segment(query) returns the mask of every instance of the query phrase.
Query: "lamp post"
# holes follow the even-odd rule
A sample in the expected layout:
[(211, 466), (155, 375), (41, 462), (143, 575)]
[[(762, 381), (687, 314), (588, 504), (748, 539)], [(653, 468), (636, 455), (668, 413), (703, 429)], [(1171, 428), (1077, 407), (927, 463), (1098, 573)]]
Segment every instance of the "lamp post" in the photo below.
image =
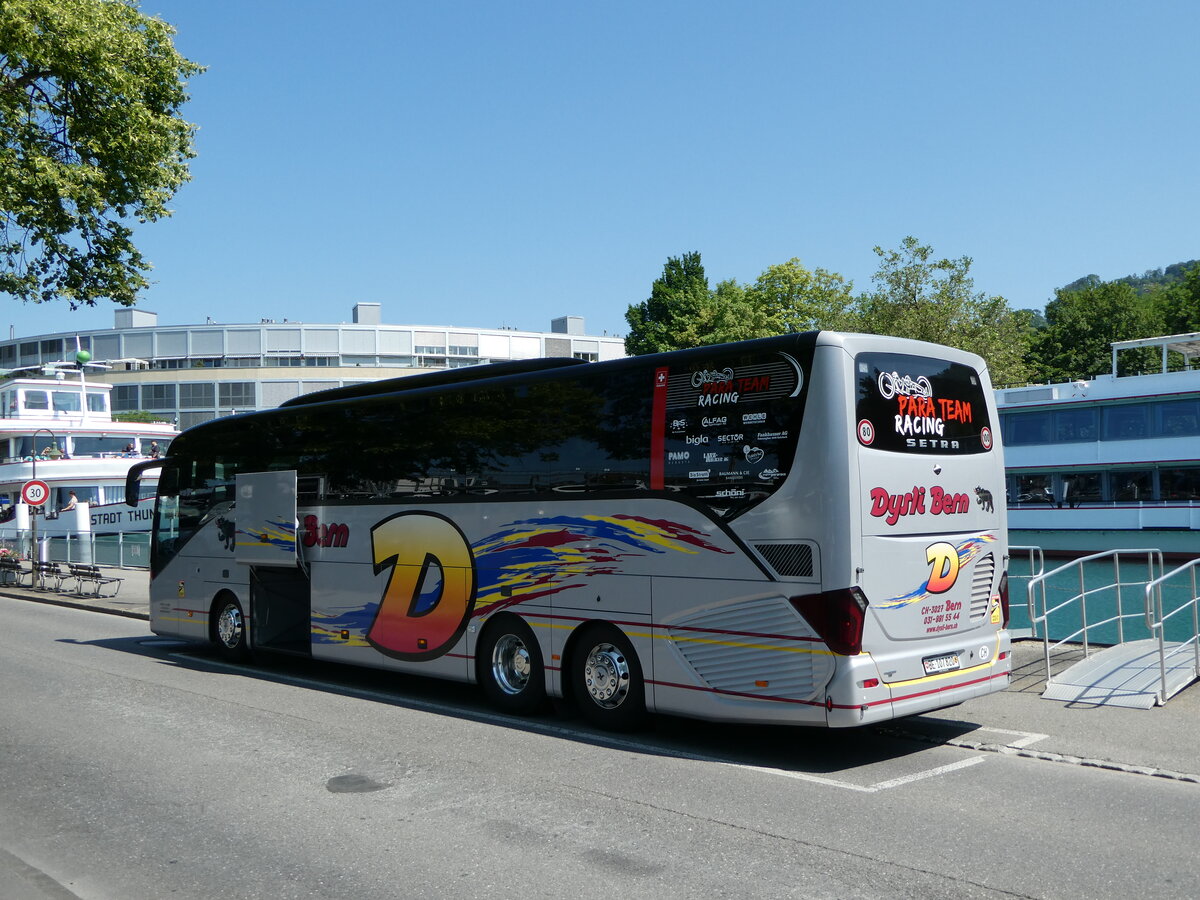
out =
[[(57, 439), (53, 431), (48, 428), (39, 428), (32, 433), (33, 453), (31, 458), (32, 466), (32, 475), (31, 480), (36, 481), (37, 477), (36, 469), (38, 454), (36, 443), (37, 436), (43, 431), (50, 435), (52, 440), (51, 447), (46, 451), (49, 458), (55, 460), (61, 458), (62, 453), (57, 446)], [(31, 562), (33, 572), (37, 574), (36, 580), (39, 582), (39, 586), (44, 586), (44, 578), (38, 570), (39, 554), (39, 548), (37, 534), (37, 516), (36, 507), (30, 509), (30, 519), (32, 539)], [(31, 583), (36, 579), (31, 577)]]

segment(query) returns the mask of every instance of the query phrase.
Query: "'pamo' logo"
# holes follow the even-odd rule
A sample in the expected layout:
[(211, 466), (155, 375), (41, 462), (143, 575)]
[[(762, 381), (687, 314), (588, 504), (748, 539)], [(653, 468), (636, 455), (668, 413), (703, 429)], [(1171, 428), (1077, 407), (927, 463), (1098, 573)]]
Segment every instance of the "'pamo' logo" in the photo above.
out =
[(668, 451), (668, 461), (686, 461), (690, 459), (690, 451)]
[(927, 377), (921, 376), (915, 379), (908, 375), (901, 375), (896, 372), (881, 372), (878, 378), (878, 387), (882, 396), (889, 399), (898, 396), (932, 397), (933, 393), (931, 383)]

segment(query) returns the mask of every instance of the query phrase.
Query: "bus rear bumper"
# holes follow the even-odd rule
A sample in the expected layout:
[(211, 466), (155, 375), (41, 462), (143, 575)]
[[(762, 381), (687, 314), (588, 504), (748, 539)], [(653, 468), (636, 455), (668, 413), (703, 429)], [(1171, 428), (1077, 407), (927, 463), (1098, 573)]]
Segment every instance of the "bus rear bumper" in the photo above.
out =
[(832, 684), (827, 705), (827, 722), (830, 727), (852, 727), (935, 711), (960, 704), (968, 700), (1007, 689), (1011, 679), (1011, 652), (1006, 634), (1001, 643), (1002, 651), (989, 663), (954, 672), (863, 688), (862, 669), (848, 681), (842, 681), (850, 690), (843, 692), (848, 701), (839, 702), (839, 692)]

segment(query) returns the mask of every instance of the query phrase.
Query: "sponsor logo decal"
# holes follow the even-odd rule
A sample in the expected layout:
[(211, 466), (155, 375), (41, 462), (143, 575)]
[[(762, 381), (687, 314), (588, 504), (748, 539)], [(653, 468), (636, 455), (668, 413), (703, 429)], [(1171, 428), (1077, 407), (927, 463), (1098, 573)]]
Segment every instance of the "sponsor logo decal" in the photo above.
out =
[[(967, 513), (970, 509), (970, 497), (964, 493), (949, 493), (938, 485), (928, 489), (915, 485), (913, 489), (903, 494), (893, 494), (881, 487), (876, 487), (871, 490), (871, 515), (877, 518), (884, 517), (888, 526), (895, 525), (900, 518), (911, 515), (945, 515), (953, 515)], [(928, 495), (928, 507), (926, 501)]]

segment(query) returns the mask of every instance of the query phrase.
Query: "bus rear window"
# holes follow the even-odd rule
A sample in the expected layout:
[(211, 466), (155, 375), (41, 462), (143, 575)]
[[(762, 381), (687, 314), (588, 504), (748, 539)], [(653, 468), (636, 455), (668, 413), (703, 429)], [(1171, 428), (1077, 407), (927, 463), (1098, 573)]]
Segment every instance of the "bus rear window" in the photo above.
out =
[(856, 412), (857, 437), (860, 445), (881, 450), (916, 453), (963, 454), (986, 452), (993, 447), (993, 435), (985, 393), (978, 373), (970, 366), (922, 356), (890, 353), (862, 353), (855, 358), (857, 391)]

